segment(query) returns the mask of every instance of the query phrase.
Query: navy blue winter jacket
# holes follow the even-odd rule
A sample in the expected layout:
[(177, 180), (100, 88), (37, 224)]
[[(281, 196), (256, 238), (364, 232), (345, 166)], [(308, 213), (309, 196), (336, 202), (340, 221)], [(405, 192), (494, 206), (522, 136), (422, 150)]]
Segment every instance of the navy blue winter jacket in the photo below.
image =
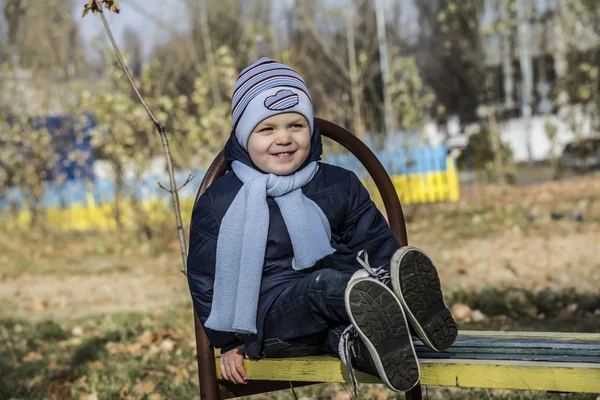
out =
[[(270, 215), (270, 221), (257, 317), (257, 334), (240, 336), (230, 332), (215, 331), (205, 327), (207, 335), (214, 346), (225, 351), (244, 343), (249, 358), (262, 358), (264, 319), (272, 303), (281, 292), (297, 280), (319, 269), (330, 268), (351, 273), (361, 268), (355, 258), (357, 252), (364, 249), (368, 252), (370, 263), (373, 267), (388, 265), (394, 252), (399, 248), (399, 243), (383, 216), (371, 200), (369, 194), (354, 172), (321, 162), (319, 170), (312, 180), (302, 188), (304, 195), (311, 199), (321, 208), (328, 219), (331, 227), (331, 243), (336, 252), (318, 262), (313, 268), (297, 271), (292, 268), (293, 248), (280, 211), (273, 198), (267, 198)], [(224, 176), (215, 181), (199, 199), (193, 210), (190, 232), (190, 246), (188, 258), (188, 281), (196, 312), (203, 324), (207, 320), (211, 309), (216, 258), (217, 237), (222, 219), (243, 183), (229, 170)], [(225, 147), (225, 158), (228, 163), (237, 160), (258, 169), (232, 134)], [(310, 162), (320, 160), (322, 153), (321, 133), (315, 125), (315, 132), (311, 140), (311, 151), (302, 168)]]

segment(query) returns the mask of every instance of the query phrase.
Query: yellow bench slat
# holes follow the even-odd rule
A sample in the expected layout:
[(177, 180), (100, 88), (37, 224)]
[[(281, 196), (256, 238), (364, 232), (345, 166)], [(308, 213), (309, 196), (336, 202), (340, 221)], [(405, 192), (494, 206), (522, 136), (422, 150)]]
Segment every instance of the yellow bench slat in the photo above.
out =
[[(574, 363), (555, 363), (511, 361), (459, 360), (421, 360), (421, 384), (436, 386), (475, 387), (572, 392), (600, 393), (600, 364)], [(326, 356), (281, 359), (245, 360), (244, 365), (251, 380), (295, 381), (316, 382), (349, 382), (346, 368), (337, 358)], [(360, 383), (381, 383), (378, 379), (367, 374), (357, 373)], [(217, 375), (220, 380), (219, 362), (217, 358)]]

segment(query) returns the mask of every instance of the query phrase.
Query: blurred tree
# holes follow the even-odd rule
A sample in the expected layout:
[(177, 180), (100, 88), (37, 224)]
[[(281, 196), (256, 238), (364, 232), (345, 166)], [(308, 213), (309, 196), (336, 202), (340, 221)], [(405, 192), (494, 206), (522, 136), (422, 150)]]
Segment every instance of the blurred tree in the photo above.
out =
[(128, 56), (129, 62), (128, 62), (131, 73), (136, 77), (140, 77), (142, 71), (144, 59), (143, 61), (142, 56), (142, 41), (139, 35), (135, 30), (128, 26), (124, 30), (123, 38), (124, 43), (123, 50)]
[(426, 83), (432, 87), (438, 100), (444, 107), (447, 113), (460, 115), (462, 121), (476, 119), (476, 108), (481, 98), (484, 79), (484, 63), (485, 59), (482, 44), (482, 34), (480, 26), (484, 4), (483, 0), (431, 0), (414, 2), (419, 11), (420, 38), (417, 59), (418, 65)]
[(557, 56), (561, 64), (558, 70), (558, 78), (554, 93), (557, 104), (563, 108), (562, 117), (570, 126), (578, 139), (584, 134), (600, 135), (600, 27), (596, 24), (600, 23), (600, 2), (581, 0), (568, 5), (560, 2), (555, 16), (556, 24), (554, 39), (557, 43)]
[[(27, 207), (31, 213), (30, 226), (37, 226), (44, 211), (44, 204), (45, 184), (49, 173), (56, 169), (59, 157), (53, 146), (53, 137), (45, 126), (40, 126), (39, 121), (24, 117), (16, 119), (0, 115), (0, 180), (0, 193), (11, 187), (18, 187), (26, 202)], [(55, 180), (60, 181), (65, 177), (57, 176)]]
[(389, 90), (396, 117), (395, 126), (405, 131), (412, 131), (419, 130), (437, 114), (435, 93), (425, 85), (421, 76), (415, 59), (411, 57), (397, 57), (394, 62), (391, 71), (390, 87)]
[(84, 54), (78, 26), (72, 17), (73, 0), (48, 0), (43, 7), (34, 7), (34, 0), (5, 0), (4, 11), (4, 17), (8, 26), (8, 44), (11, 55), (19, 67), (34, 71), (46, 71), (65, 77), (85, 71), (85, 66)]
[[(144, 110), (137, 101), (129, 95), (129, 88), (123, 79), (123, 72), (114, 61), (110, 74), (115, 86), (112, 90), (107, 90), (92, 95), (83, 89), (79, 97), (81, 109), (97, 115), (98, 129), (94, 130), (94, 142), (99, 151), (99, 158), (109, 161), (111, 165), (115, 184), (114, 215), (116, 223), (121, 225), (124, 179), (127, 170), (131, 172), (133, 181), (140, 181), (148, 169), (153, 159), (161, 156), (161, 147), (159, 139), (151, 130), (152, 126)], [(223, 102), (217, 106), (212, 103), (210, 94), (212, 77), (206, 72), (199, 75), (194, 81), (192, 94), (188, 97), (184, 94), (174, 97), (157, 93), (154, 67), (150, 66), (143, 71), (137, 83), (142, 92), (153, 95), (147, 97), (146, 102), (168, 129), (171, 153), (175, 169), (194, 170), (201, 166), (206, 168), (224, 145), (230, 133), (229, 105)], [(230, 92), (237, 77), (233, 59), (228, 49), (222, 46), (215, 53), (217, 63), (214, 70), (218, 82)], [(137, 203), (136, 197), (129, 193), (127, 200), (134, 203), (136, 225), (145, 235), (151, 235), (153, 231), (145, 212)]]

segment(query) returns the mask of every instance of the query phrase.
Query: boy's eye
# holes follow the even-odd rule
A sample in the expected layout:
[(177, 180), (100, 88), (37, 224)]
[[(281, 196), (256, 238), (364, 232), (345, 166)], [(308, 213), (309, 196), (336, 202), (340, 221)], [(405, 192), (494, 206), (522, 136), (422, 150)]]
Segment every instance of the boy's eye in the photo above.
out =
[(273, 128), (269, 127), (265, 127), (261, 129), (258, 131), (262, 133), (265, 132), (269, 132), (273, 130)]
[(304, 125), (300, 123), (296, 124), (291, 125), (291, 128), (297, 129), (301, 129), (304, 128)]

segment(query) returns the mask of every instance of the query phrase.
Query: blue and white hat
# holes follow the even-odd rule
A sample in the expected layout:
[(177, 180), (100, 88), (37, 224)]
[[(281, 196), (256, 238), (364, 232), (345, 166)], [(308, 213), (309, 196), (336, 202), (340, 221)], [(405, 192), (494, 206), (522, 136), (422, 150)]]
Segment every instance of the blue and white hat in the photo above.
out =
[(274, 115), (293, 112), (303, 115), (309, 123), (311, 136), (313, 132), (313, 108), (308, 89), (302, 77), (289, 66), (264, 57), (253, 64), (244, 69), (239, 75), (233, 90), (232, 101), (232, 119), (233, 129), (240, 144), (247, 150), (247, 145), (250, 134), (261, 121)]

